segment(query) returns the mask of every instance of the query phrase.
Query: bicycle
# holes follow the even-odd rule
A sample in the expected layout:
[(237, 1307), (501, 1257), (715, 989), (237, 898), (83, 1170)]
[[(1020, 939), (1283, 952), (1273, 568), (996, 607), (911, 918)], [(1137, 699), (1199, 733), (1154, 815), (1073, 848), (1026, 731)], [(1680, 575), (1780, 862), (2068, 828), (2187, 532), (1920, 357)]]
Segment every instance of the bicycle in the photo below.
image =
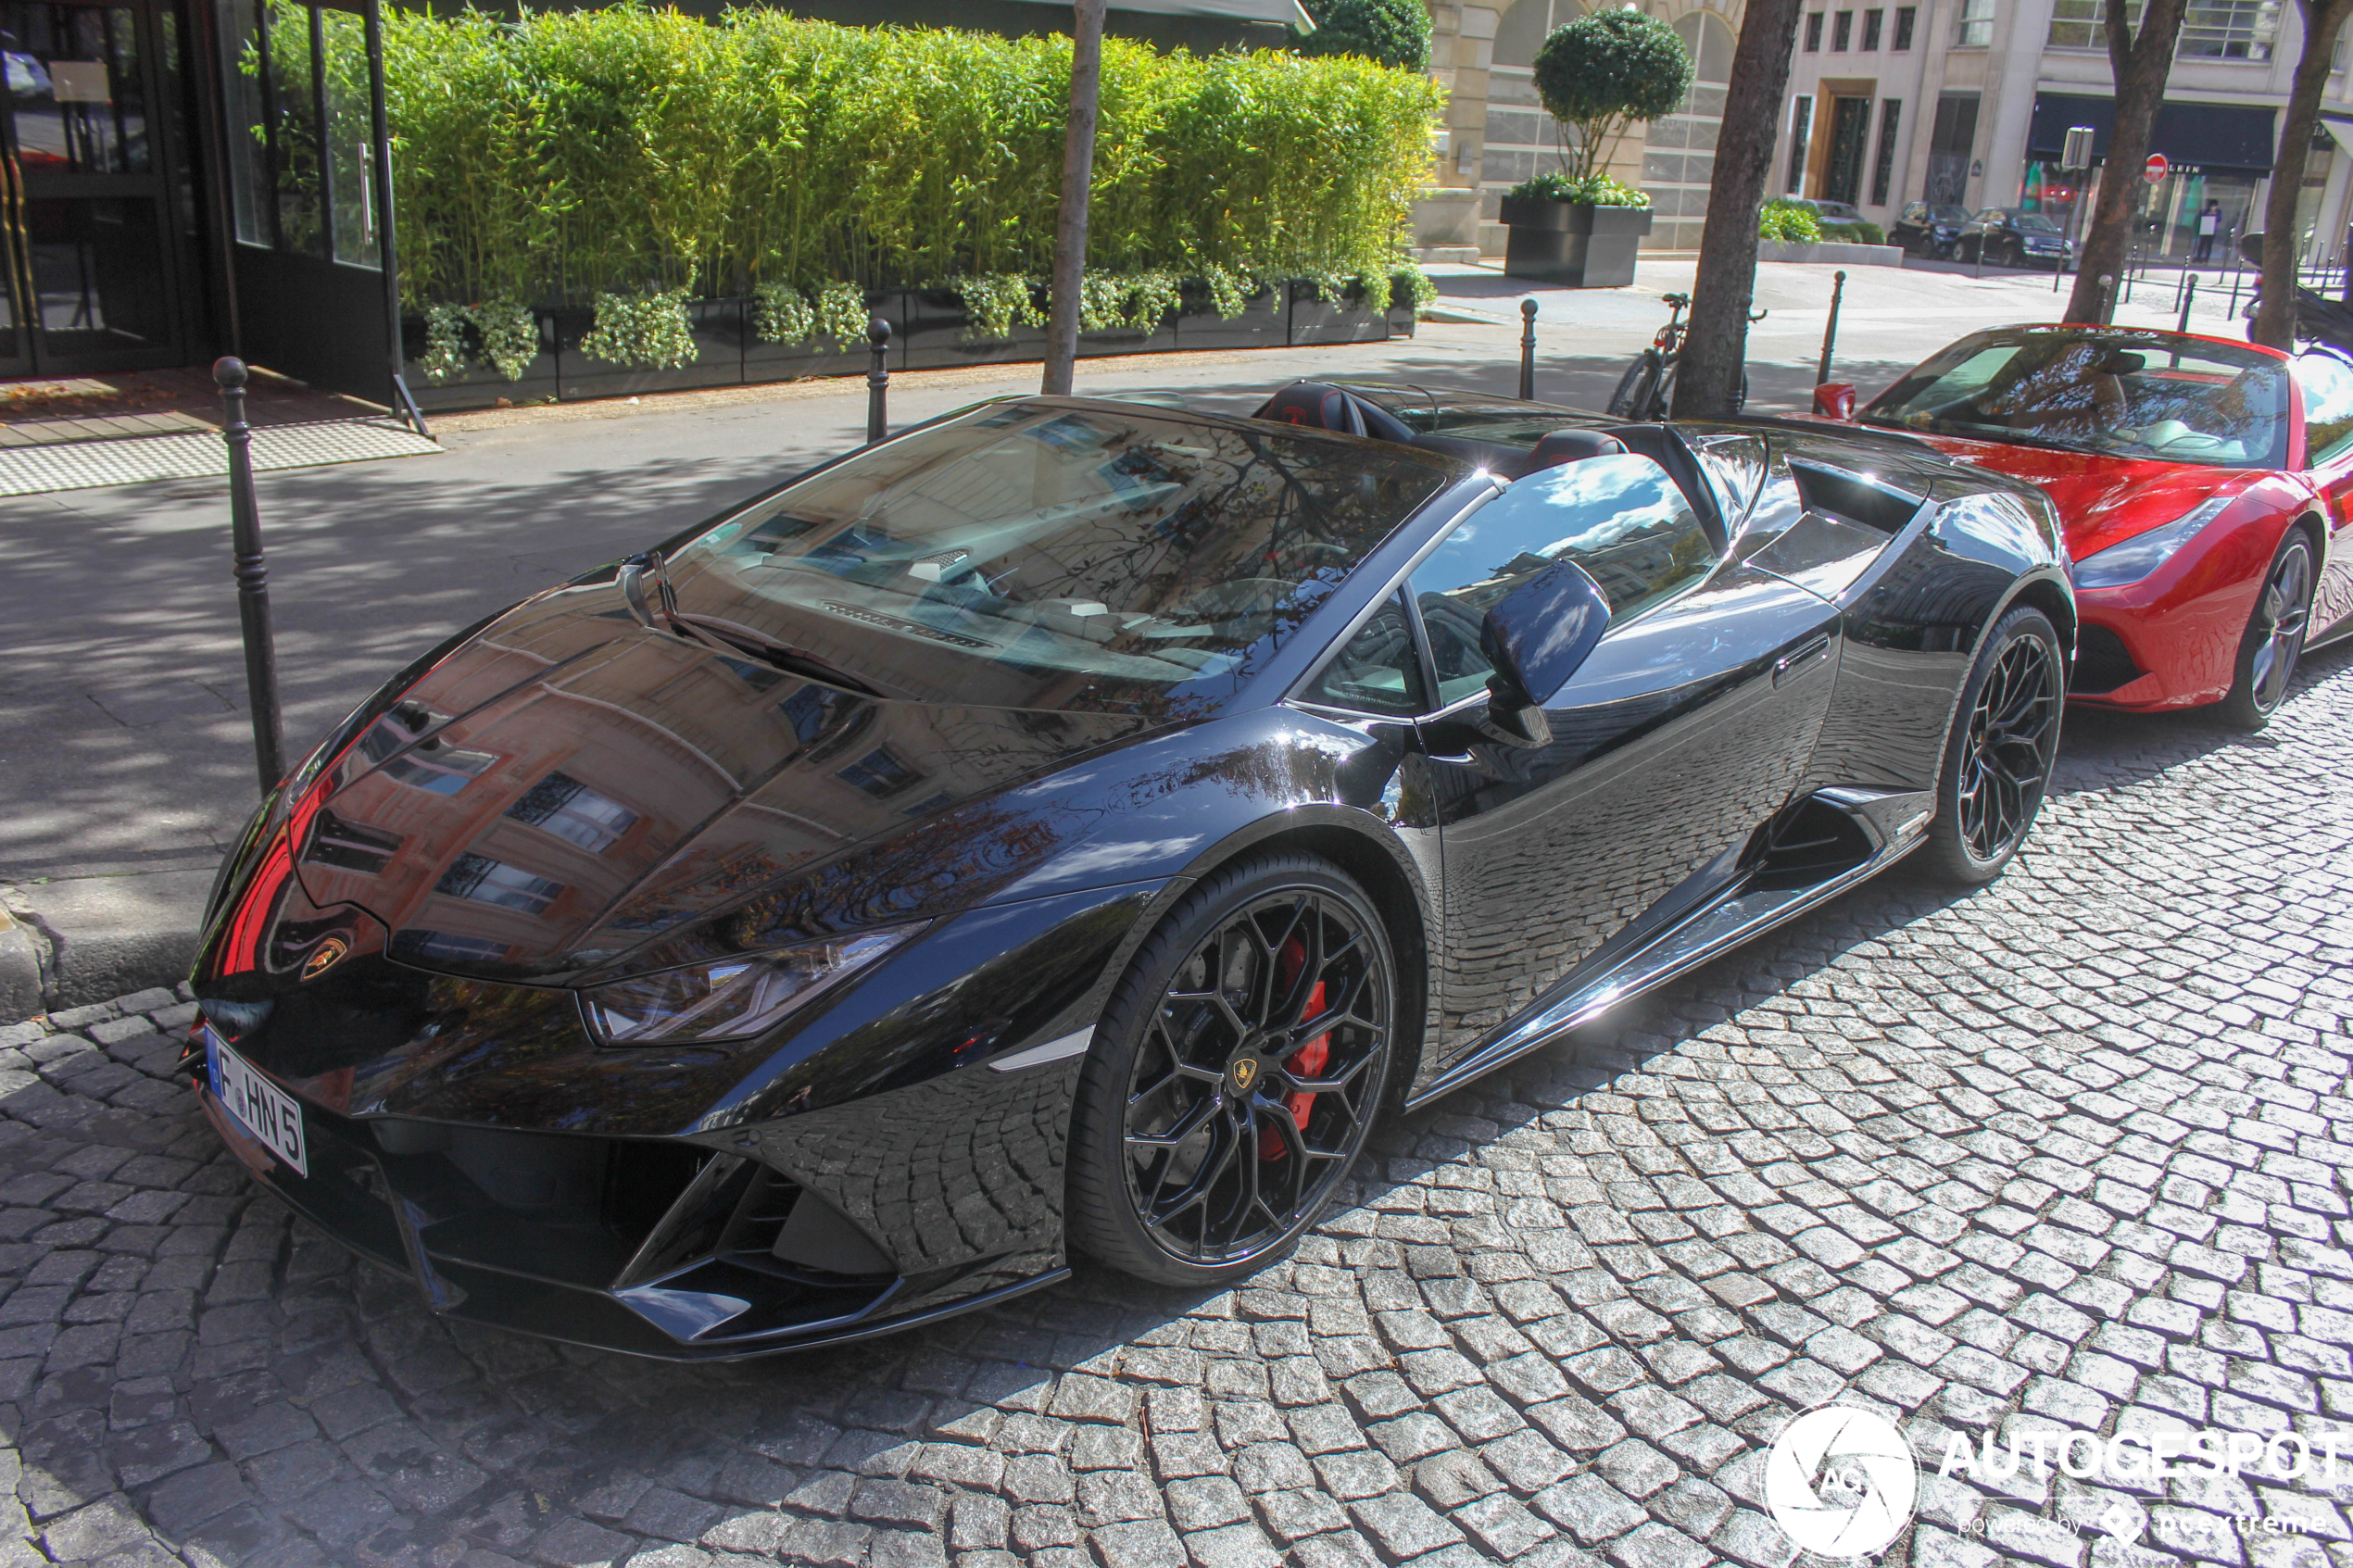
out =
[[(1689, 329), (1681, 318), (1690, 305), (1690, 295), (1671, 293), (1662, 295), (1662, 302), (1670, 307), (1670, 321), (1655, 334), (1653, 345), (1637, 357), (1622, 377), (1605, 409), (1610, 416), (1645, 420), (1667, 418), (1680, 352)], [(1734, 402), (1735, 412), (1744, 406), (1749, 383), (1743, 366)], [(1761, 309), (1749, 314), (1750, 322), (1762, 321), (1769, 312)]]

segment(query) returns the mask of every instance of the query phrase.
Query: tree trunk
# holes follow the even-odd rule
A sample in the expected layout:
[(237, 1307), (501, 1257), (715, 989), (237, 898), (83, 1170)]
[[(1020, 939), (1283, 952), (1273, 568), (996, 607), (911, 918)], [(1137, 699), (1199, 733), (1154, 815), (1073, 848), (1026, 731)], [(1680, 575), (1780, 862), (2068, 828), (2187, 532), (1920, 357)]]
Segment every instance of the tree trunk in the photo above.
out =
[(2129, 245), (2143, 197), (2143, 169), (2147, 158), (2156, 112), (2161, 104), (2185, 7), (2183, 0), (2147, 0), (2138, 37), (2130, 36), (2120, 0), (2109, 0), (2104, 20), (2115, 86), (2116, 114), (2091, 220), (2084, 231), (2077, 277), (2063, 320), (2096, 323), (2112, 308), (2113, 293), (2125, 270)]
[(1679, 419), (1725, 418), (1736, 412), (1743, 375), (1749, 306), (1754, 293), (1760, 210), (1770, 177), (1779, 119), (1803, 6), (1800, 0), (1748, 0), (1731, 69), (1686, 335), (1677, 373), (1672, 416)]
[(2353, 0), (2303, 0), (2299, 7), (2306, 26), (2302, 50), (2294, 77), (2265, 209), (2260, 288), (2261, 304), (2250, 336), (2253, 342), (2293, 352), (2295, 323), (2295, 275), (2301, 237), (2295, 231), (2297, 205), (2311, 141), (2319, 127), (2319, 105), (2328, 81), (2334, 41), (2353, 6)]
[(1103, 28), (1108, 0), (1076, 0), (1064, 167), (1050, 293), (1050, 317), (1041, 390), (1047, 395), (1068, 395), (1072, 391), (1081, 314), (1092, 160), (1097, 130)]

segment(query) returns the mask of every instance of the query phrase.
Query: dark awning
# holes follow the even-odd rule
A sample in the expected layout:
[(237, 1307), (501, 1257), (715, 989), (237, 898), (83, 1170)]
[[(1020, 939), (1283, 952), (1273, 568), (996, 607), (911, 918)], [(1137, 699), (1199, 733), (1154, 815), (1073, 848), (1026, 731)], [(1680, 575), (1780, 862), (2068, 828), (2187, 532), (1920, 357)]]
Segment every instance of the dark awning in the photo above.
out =
[[(2169, 101), (2158, 107), (2150, 151), (2163, 154), (2174, 166), (2217, 172), (2268, 174), (2273, 167), (2275, 110), (2272, 107)], [(2030, 158), (2053, 159), (2062, 154), (2066, 132), (2075, 125), (2093, 127), (2095, 157), (2105, 157), (2116, 109), (2110, 97), (2040, 93), (2035, 101), (2027, 150)]]

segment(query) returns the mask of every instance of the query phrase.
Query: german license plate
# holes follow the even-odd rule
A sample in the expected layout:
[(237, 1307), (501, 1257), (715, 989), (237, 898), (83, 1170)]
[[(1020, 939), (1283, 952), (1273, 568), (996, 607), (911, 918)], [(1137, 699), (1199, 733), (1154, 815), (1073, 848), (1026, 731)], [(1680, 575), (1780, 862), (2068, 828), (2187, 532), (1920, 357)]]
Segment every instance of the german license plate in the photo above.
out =
[(206, 1038), (210, 1081), (215, 1097), (247, 1132), (302, 1176), (308, 1176), (305, 1130), (299, 1103), (262, 1077), (208, 1026)]

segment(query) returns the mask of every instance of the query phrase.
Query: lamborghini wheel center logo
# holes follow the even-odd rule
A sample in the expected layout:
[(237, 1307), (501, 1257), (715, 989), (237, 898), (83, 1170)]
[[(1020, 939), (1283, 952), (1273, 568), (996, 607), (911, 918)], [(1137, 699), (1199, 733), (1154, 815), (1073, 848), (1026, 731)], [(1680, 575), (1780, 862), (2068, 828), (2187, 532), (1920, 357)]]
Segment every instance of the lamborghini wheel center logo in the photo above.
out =
[(1256, 1057), (1243, 1056), (1235, 1060), (1229, 1066), (1229, 1075), (1235, 1093), (1248, 1093), (1260, 1074), (1263, 1066)]
[(1919, 1472), (1907, 1442), (1893, 1424), (1871, 1411), (1832, 1403), (1803, 1412), (1786, 1425), (1768, 1450), (1763, 1479), (1768, 1512), (1801, 1550), (1834, 1557), (1854, 1557), (1878, 1552), (1890, 1544), (1910, 1521), (1917, 1497)]
[(321, 941), (312, 951), (302, 967), (300, 977), (304, 982), (316, 978), (343, 960), (350, 950), (349, 943), (340, 936), (329, 936)]

